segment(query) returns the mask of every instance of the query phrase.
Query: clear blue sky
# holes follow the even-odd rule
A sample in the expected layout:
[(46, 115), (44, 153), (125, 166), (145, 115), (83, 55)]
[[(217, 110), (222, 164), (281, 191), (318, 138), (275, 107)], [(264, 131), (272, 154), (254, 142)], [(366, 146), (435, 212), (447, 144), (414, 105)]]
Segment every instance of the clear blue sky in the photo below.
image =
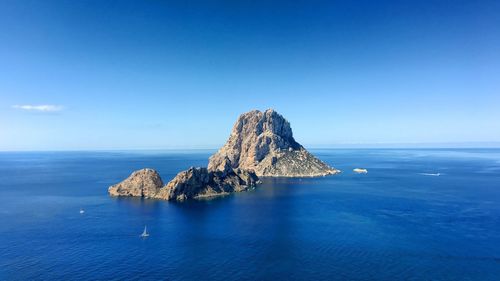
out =
[(224, 143), (238, 114), (253, 109), (275, 108), (290, 121), (297, 140), (307, 146), (384, 143), (500, 142), (500, 1), (422, 1), (88, 1), (39, 1), (5, 0), (0, 2), (0, 150), (105, 149), (217, 147)]

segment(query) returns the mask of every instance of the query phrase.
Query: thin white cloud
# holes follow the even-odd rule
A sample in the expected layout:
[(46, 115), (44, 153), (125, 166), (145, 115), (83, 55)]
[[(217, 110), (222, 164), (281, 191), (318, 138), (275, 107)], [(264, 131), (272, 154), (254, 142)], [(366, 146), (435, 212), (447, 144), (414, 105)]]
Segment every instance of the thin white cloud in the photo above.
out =
[(12, 105), (13, 108), (27, 111), (46, 112), (57, 112), (63, 110), (63, 106), (57, 105)]

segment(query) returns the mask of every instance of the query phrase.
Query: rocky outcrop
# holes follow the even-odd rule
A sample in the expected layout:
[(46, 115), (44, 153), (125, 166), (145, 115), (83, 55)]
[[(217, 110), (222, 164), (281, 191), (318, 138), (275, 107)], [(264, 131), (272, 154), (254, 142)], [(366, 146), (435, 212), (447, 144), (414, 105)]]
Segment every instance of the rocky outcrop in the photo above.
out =
[(163, 182), (160, 176), (156, 170), (146, 168), (133, 172), (128, 178), (121, 182), (108, 188), (108, 191), (111, 196), (133, 196), (149, 198), (154, 198), (157, 193), (163, 186)]
[(255, 110), (241, 115), (234, 126), (229, 139), (223, 147), (215, 154), (210, 157), (208, 168), (190, 168), (177, 174), (168, 184), (164, 186), (159, 174), (151, 169), (143, 169), (135, 172), (122, 182), (109, 187), (108, 191), (111, 196), (133, 196), (178, 201), (210, 197), (248, 190), (255, 187), (259, 182), (258, 176), (285, 177), (304, 177), (321, 176), (338, 173), (339, 171), (329, 166), (312, 155), (294, 139), (289, 122), (272, 109), (263, 112)]
[(222, 195), (228, 194), (234, 192), (241, 192), (255, 187), (258, 182), (258, 178), (254, 173), (237, 169), (224, 172), (222, 171), (212, 172), (205, 168), (197, 168), (191, 167), (190, 169), (181, 172), (163, 188), (159, 192), (155, 197), (159, 199), (182, 201), (189, 199), (197, 199)]
[(196, 168), (192, 167), (187, 170), (178, 173), (176, 177), (164, 186), (158, 173), (151, 169), (143, 169), (135, 172), (121, 183), (111, 186), (108, 191), (111, 196), (132, 196), (177, 201), (183, 201), (187, 199), (196, 199), (228, 194), (232, 192), (238, 192), (247, 190), (255, 187), (259, 181), (254, 172), (237, 169), (228, 168), (222, 171), (211, 172), (204, 168)]
[(338, 173), (339, 171), (329, 166), (309, 153), (305, 148), (295, 141), (290, 124), (285, 118), (272, 109), (269, 109), (263, 112), (255, 110), (242, 114), (233, 127), (230, 137), (224, 146), (216, 153), (210, 157), (208, 167), (209, 171), (219, 171), (224, 170), (227, 165), (235, 169), (254, 170), (257, 176), (272, 177), (309, 177), (329, 175)]

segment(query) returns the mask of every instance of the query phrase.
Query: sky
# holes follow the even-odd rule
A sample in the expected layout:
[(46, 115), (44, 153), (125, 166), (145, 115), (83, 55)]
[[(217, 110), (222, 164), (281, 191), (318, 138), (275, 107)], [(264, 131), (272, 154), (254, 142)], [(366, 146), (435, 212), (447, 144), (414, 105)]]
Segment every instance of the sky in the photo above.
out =
[(271, 1), (49, 1), (2, 0), (0, 4), (0, 150), (56, 150), (217, 148), (225, 142), (239, 114), (251, 110), (273, 108), (290, 121), (296, 140), (307, 147), (320, 147), (450, 143), (479, 145), (500, 144), (500, 1), (421, 0), (417, 1)]

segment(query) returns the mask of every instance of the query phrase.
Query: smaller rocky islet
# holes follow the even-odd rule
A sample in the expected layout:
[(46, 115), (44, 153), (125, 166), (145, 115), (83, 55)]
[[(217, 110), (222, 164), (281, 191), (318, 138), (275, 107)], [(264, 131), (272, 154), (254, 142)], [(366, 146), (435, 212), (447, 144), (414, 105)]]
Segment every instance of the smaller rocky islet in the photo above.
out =
[(263, 112), (255, 110), (240, 115), (232, 130), (230, 137), (224, 146), (209, 159), (208, 168), (196, 167), (191, 167), (187, 170), (179, 172), (172, 180), (165, 185), (157, 171), (147, 168), (136, 171), (123, 181), (108, 188), (108, 193), (112, 196), (131, 196), (176, 201), (182, 201), (192, 199), (208, 198), (253, 189), (260, 183), (259, 177), (315, 177), (336, 174), (340, 172), (315, 157), (310, 153), (294, 139), (290, 124), (285, 118), (271, 108)]
[(162, 180), (158, 172), (154, 170), (149, 168), (145, 168), (140, 170), (134, 171), (128, 178), (121, 182), (110, 187), (109, 186), (108, 193), (112, 196), (130, 196), (150, 198), (154, 198), (158, 192), (164, 185)]
[(198, 167), (190, 167), (189, 169), (178, 173), (168, 184), (164, 185), (158, 173), (151, 169), (142, 169), (134, 172), (126, 179), (122, 182), (110, 187), (108, 192), (112, 196), (131, 196), (176, 201), (183, 201), (187, 199), (194, 199), (207, 198), (215, 196), (225, 195), (234, 192), (239, 192), (254, 188), (259, 183), (259, 179), (254, 173), (239, 169), (229, 169), (225, 171), (210, 171), (206, 168)]

